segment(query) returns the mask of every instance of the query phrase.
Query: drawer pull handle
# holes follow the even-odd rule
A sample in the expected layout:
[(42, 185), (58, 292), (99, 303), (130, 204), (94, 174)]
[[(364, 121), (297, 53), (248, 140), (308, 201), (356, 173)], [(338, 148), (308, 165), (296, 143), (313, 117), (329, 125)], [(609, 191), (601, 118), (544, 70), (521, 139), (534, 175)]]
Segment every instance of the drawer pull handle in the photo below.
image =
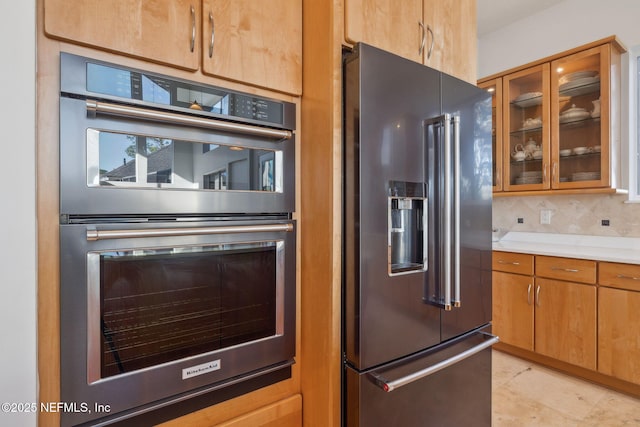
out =
[(531, 305), (531, 296), (532, 284), (528, 284), (527, 295), (527, 301), (528, 305)]
[(624, 279), (640, 281), (640, 277), (629, 276), (621, 274), (619, 274), (618, 273), (617, 278)]
[(567, 272), (576, 273), (580, 271), (579, 269), (562, 268), (558, 267), (551, 267), (551, 270), (558, 271), (563, 271)]
[(502, 260), (500, 260), (496, 261), (500, 264), (507, 264), (519, 266), (521, 264), (518, 262), (510, 262)]
[(540, 307), (540, 291), (541, 289), (539, 285), (538, 285), (536, 290), (535, 301), (536, 306)]

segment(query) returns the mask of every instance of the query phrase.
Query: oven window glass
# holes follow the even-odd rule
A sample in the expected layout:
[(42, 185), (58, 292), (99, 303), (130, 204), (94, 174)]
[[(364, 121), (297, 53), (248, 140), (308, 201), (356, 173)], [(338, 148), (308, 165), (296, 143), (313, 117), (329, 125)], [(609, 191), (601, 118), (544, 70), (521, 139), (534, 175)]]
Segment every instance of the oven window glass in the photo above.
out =
[(277, 309), (279, 292), (278, 255), (282, 242), (260, 242), (238, 244), (115, 251), (90, 253), (89, 257), (99, 264), (99, 302), (99, 319), (93, 319), (89, 338), (100, 342), (100, 378), (105, 378), (225, 348), (280, 334)]
[[(282, 192), (282, 152), (247, 147), (242, 145), (204, 144), (197, 142), (168, 139), (156, 136), (111, 132), (95, 129), (87, 129), (87, 183), (89, 187), (193, 189), (224, 191), (243, 191)], [(220, 171), (224, 171), (224, 176), (220, 177)]]

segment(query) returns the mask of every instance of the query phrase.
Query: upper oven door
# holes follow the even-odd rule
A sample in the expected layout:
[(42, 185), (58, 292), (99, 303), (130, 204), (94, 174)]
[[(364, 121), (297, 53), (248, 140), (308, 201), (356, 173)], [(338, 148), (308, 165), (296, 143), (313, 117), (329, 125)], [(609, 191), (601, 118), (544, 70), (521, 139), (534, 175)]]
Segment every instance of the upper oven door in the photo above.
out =
[(293, 133), (257, 126), (124, 105), (61, 97), (60, 104), (60, 213), (72, 215), (183, 214), (241, 214), (287, 213), (295, 211), (295, 146)]

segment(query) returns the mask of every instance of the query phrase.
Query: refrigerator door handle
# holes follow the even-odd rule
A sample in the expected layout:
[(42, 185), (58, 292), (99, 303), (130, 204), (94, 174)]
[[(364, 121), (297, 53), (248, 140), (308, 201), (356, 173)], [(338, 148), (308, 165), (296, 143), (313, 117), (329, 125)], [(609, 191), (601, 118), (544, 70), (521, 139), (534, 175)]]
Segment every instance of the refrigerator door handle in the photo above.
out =
[(460, 166), (460, 116), (453, 116), (454, 145), (453, 147), (454, 159), (453, 163), (454, 197), (453, 203), (454, 211), (454, 228), (453, 232), (454, 248), (454, 292), (453, 303), (454, 307), (461, 307), (460, 265)]
[(389, 381), (380, 374), (374, 371), (368, 374), (374, 379), (374, 383), (385, 392), (390, 392), (426, 377), (455, 364), (482, 351), (487, 348), (499, 342), (499, 337), (488, 333), (481, 332), (481, 334), (489, 337), (487, 340), (454, 356), (423, 369), (409, 374), (397, 379)]
[(442, 239), (443, 239), (443, 251), (442, 256), (444, 268), (442, 272), (444, 277), (442, 281), (444, 290), (436, 302), (428, 298), (430, 302), (438, 306), (446, 311), (450, 311), (453, 307), (452, 300), (452, 244), (451, 240), (453, 227), (452, 224), (452, 212), (453, 208), (452, 191), (452, 172), (453, 162), (452, 155), (453, 153), (451, 137), (451, 126), (452, 118), (451, 114), (446, 113), (442, 115), (424, 120), (424, 124), (425, 128), (432, 126), (442, 128), (444, 136), (443, 164), (444, 168), (443, 181), (443, 190), (444, 194), (443, 201), (443, 223), (444, 227)]

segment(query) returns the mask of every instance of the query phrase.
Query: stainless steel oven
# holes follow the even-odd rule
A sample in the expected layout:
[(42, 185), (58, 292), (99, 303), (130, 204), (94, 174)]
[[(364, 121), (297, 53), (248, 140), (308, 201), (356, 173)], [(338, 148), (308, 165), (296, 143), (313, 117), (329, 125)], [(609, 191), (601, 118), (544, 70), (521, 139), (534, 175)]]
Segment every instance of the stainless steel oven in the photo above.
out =
[(61, 196), (61, 212), (65, 214), (190, 214), (287, 213), (295, 210), (295, 104), (241, 93), (128, 68), (63, 53), (61, 57), (60, 138)]
[(152, 424), (174, 416), (196, 401), (195, 409), (289, 377), (295, 360), (296, 242), (294, 166), (295, 105), (61, 53), (60, 140), (60, 277), (61, 401), (79, 410), (61, 411), (62, 425)]
[(174, 224), (160, 223), (76, 223), (61, 225), (61, 371), (62, 381), (61, 398), (63, 402), (86, 402), (91, 409), (96, 405), (108, 405), (110, 413), (82, 412), (61, 414), (73, 425), (98, 417), (117, 414), (133, 415), (142, 408), (164, 405), (176, 398), (217, 389), (231, 381), (291, 366), (295, 353), (295, 231), (295, 222), (288, 220), (263, 221), (178, 221)]

